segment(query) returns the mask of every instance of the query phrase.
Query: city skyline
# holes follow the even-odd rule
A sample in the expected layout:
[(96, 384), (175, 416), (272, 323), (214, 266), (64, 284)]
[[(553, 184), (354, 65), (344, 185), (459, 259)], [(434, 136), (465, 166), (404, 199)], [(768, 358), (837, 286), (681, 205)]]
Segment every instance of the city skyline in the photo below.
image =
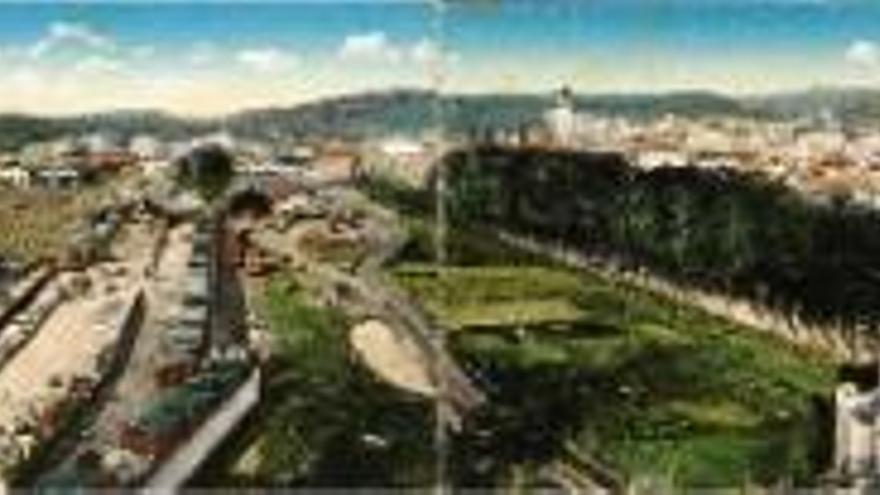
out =
[(0, 112), (59, 115), (122, 109), (157, 109), (186, 115), (214, 116), (249, 108), (296, 104), (332, 95), (382, 89), (431, 87), (438, 66), (442, 68), (444, 90), (458, 93), (545, 92), (564, 84), (584, 93), (648, 93), (703, 89), (736, 95), (791, 91), (819, 86), (880, 87), (880, 35), (874, 27), (880, 19), (880, 6), (862, 1), (828, 0), (716, 0), (709, 2), (644, 0), (541, 3), (530, 0), (450, 5), (438, 23), (430, 3), (415, 1), (310, 1), (290, 2), (158, 2), (74, 3), (45, 1), (35, 4), (0, 2), (0, 62), (7, 68), (0, 77)]

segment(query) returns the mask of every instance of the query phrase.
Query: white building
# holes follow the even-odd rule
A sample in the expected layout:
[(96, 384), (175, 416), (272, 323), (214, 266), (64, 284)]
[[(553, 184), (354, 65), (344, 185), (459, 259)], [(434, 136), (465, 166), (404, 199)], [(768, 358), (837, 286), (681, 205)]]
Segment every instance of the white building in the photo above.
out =
[(169, 160), (159, 159), (149, 159), (138, 162), (142, 172), (146, 176), (158, 176), (169, 170), (171, 163)]
[(236, 148), (238, 141), (229, 131), (221, 131), (195, 138), (190, 144), (192, 147), (196, 147), (206, 145), (218, 145), (228, 150), (232, 150)]
[(0, 182), (10, 185), (14, 187), (23, 188), (29, 187), (31, 182), (31, 174), (29, 170), (18, 165), (8, 166), (9, 167), (0, 168)]
[(75, 187), (79, 185), (82, 179), (82, 174), (77, 168), (62, 166), (42, 169), (36, 172), (34, 180), (40, 182), (43, 186), (53, 188), (62, 188)]
[(875, 169), (880, 168), (880, 135), (871, 133), (850, 141), (847, 146), (846, 155), (856, 164), (865, 168)]
[(150, 135), (139, 135), (131, 138), (129, 145), (129, 151), (138, 158), (144, 160), (157, 160), (165, 157), (167, 152), (167, 148), (162, 141), (155, 137)]
[(731, 135), (723, 130), (702, 126), (693, 126), (687, 136), (687, 148), (692, 151), (725, 154), (735, 151), (736, 147), (733, 139)]
[(109, 134), (100, 132), (96, 132), (84, 136), (79, 140), (82, 146), (90, 153), (107, 153), (119, 150), (117, 139)]
[(416, 185), (424, 184), (427, 180), (433, 161), (434, 156), (430, 147), (425, 142), (400, 136), (389, 138), (377, 143), (374, 150), (368, 150), (367, 157), (364, 161), (364, 165), (369, 173), (392, 176), (409, 184)]
[(581, 132), (581, 118), (575, 110), (573, 94), (569, 88), (563, 87), (557, 94), (555, 106), (545, 113), (544, 120), (551, 134), (551, 139), (555, 145), (565, 147), (571, 147), (575, 145)]
[(636, 153), (632, 161), (637, 167), (648, 170), (660, 167), (686, 167), (690, 162), (689, 156), (683, 152), (672, 150), (644, 150)]
[(847, 383), (838, 387), (835, 396), (836, 419), (835, 432), (834, 467), (837, 474), (854, 481), (862, 481), (876, 478), (880, 472), (880, 438), (877, 434), (880, 405), (880, 396), (877, 391), (859, 392), (853, 384)]
[(795, 145), (795, 154), (797, 158), (804, 162), (810, 162), (834, 154), (844, 154), (847, 143), (846, 138), (842, 133), (834, 131), (816, 131), (799, 136)]

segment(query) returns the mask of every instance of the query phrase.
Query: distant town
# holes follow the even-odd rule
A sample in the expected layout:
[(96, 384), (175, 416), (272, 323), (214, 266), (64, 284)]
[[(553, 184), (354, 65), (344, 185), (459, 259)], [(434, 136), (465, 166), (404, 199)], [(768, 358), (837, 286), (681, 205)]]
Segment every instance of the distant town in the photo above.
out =
[[(473, 123), (449, 129), (439, 146), (449, 148), (465, 145), (490, 145), (510, 147), (603, 151), (624, 153), (636, 166), (647, 169), (662, 166), (726, 168), (755, 172), (817, 197), (843, 197), (876, 207), (876, 175), (880, 162), (880, 131), (869, 124), (852, 124), (837, 116), (834, 108), (815, 108), (809, 113), (786, 117), (711, 114), (693, 116), (670, 113), (648, 117), (615, 116), (606, 110), (591, 112), (566, 88), (544, 97), (546, 111), (526, 120), (520, 114), (513, 125)], [(111, 128), (44, 141), (29, 142), (0, 156), (0, 182), (17, 187), (40, 186), (63, 188), (79, 185), (101, 175), (135, 169), (148, 176), (158, 173), (193, 145), (214, 141), (234, 149), (242, 157), (243, 171), (256, 174), (282, 172), (301, 165), (349, 174), (356, 163), (369, 167), (382, 167), (408, 181), (418, 182), (424, 178), (437, 142), (434, 129), (415, 128), (418, 133), (399, 131), (373, 137), (323, 132), (312, 137), (273, 137), (272, 122), (258, 132), (263, 138), (248, 138), (223, 129), (183, 139), (169, 139), (146, 133), (122, 133)], [(357, 106), (357, 96), (340, 102), (340, 112)]]

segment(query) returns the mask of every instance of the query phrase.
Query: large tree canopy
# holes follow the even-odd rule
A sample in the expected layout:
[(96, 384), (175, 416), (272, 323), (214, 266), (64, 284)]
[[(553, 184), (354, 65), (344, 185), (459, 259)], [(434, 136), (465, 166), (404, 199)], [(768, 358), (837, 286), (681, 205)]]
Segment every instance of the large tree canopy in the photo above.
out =
[(197, 147), (178, 159), (176, 165), (177, 178), (179, 183), (185, 187), (195, 190), (203, 199), (210, 202), (222, 195), (234, 176), (234, 161), (232, 155), (220, 145), (210, 144)]
[[(486, 148), (452, 153), (447, 158), (450, 220), (464, 224), (500, 227), (559, 244), (633, 268), (645, 268), (668, 279), (689, 286), (751, 299), (792, 316), (815, 322), (838, 323), (850, 328), (880, 328), (880, 213), (846, 201), (818, 202), (758, 175), (726, 169), (710, 170), (693, 167), (662, 167), (648, 171), (633, 167), (619, 154), (518, 151)], [(409, 198), (415, 192), (390, 194), (386, 191), (383, 197), (394, 200)], [(430, 202), (407, 200), (406, 205), (426, 210)], [(421, 192), (422, 199), (430, 199), (430, 190)]]

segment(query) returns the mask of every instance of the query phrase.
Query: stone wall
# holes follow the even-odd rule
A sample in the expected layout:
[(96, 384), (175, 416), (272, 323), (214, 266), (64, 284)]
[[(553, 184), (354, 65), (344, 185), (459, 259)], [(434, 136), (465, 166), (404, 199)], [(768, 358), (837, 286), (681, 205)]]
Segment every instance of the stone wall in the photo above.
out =
[(183, 486), (222, 443), (229, 434), (234, 431), (251, 410), (260, 401), (261, 373), (259, 367), (255, 367), (248, 379), (233, 392), (202, 424), (156, 471), (145, 484), (146, 492), (174, 493)]

